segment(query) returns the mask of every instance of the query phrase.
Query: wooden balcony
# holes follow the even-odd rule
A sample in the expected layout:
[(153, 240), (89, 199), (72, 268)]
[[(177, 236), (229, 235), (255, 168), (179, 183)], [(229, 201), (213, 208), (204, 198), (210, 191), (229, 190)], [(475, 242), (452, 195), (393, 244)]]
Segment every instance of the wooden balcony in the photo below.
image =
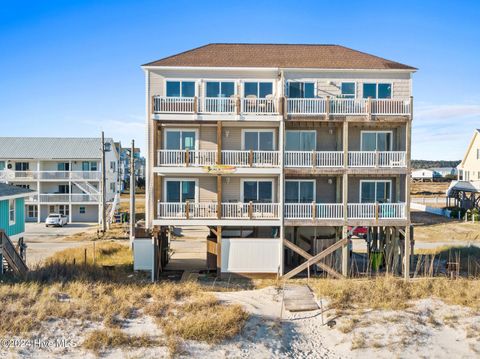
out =
[[(157, 166), (162, 167), (197, 167), (210, 166), (218, 164), (218, 152), (207, 150), (157, 150)], [(225, 150), (221, 152), (221, 164), (238, 167), (280, 167), (279, 151), (263, 151)]]
[(289, 167), (293, 168), (297, 167), (301, 168), (308, 167), (343, 167), (343, 151), (285, 151), (284, 156), (285, 167)]
[(243, 219), (247, 220), (270, 219), (279, 219), (279, 203), (244, 203), (240, 202), (236, 203), (221, 203), (221, 211), (219, 214), (219, 205), (216, 203), (200, 203), (188, 201), (184, 203), (177, 203), (157, 202), (157, 219), (164, 219)]
[(343, 208), (343, 204), (339, 203), (321, 203), (323, 204), (312, 202), (314, 203), (286, 203), (284, 207), (284, 219), (305, 219), (320, 220), (324, 219), (329, 220), (340, 220), (344, 218)]

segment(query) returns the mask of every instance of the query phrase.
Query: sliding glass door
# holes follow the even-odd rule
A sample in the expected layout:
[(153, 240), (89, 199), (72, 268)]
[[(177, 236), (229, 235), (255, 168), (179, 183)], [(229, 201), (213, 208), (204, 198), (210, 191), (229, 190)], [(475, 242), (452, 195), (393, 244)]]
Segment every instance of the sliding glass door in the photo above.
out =
[(360, 203), (373, 203), (377, 202), (382, 203), (391, 203), (391, 181), (387, 180), (364, 180), (360, 182)]

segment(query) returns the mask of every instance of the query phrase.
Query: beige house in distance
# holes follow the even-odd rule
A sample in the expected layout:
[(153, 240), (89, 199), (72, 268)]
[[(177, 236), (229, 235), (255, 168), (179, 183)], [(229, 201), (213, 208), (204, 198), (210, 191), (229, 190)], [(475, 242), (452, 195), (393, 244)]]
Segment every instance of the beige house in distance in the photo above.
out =
[(476, 129), (465, 154), (461, 162), (458, 166), (458, 181), (480, 181), (480, 129)]

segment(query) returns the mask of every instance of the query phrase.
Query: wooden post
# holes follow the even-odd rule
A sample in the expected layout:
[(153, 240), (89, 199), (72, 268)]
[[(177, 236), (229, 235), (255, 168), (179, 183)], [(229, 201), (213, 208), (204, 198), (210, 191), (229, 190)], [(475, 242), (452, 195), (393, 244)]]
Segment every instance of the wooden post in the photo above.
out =
[(367, 111), (367, 120), (369, 120), (369, 122), (372, 118), (372, 98), (369, 96), (367, 100), (367, 105), (366, 103)]
[(152, 95), (151, 100), (151, 113), (154, 114), (155, 112), (155, 96)]
[(84, 251), (84, 266), (88, 265), (87, 264), (87, 248), (85, 248)]
[(344, 216), (344, 218), (345, 226), (348, 220), (348, 174), (346, 173), (344, 173), (343, 178), (342, 197)]
[(217, 155), (216, 164), (219, 165), (222, 163), (222, 123), (223, 122), (219, 121), (217, 123)]
[(404, 278), (409, 280), (410, 276), (410, 227), (409, 225), (405, 227), (404, 250), (405, 255), (404, 256)]
[(221, 175), (217, 175), (217, 219), (221, 219), (222, 217), (222, 177)]
[(190, 158), (189, 153), (189, 149), (186, 149), (185, 152), (185, 161), (186, 167), (189, 167)]
[(379, 166), (379, 154), (378, 150), (375, 150), (375, 167), (378, 168)]
[(343, 154), (344, 168), (347, 169), (348, 167), (348, 123), (349, 122), (345, 121), (343, 123), (343, 141), (342, 139), (343, 145)]
[(315, 220), (316, 218), (316, 203), (314, 200), (312, 203), (312, 220)]
[(196, 115), (198, 112), (198, 97), (196, 96), (194, 96), (193, 107), (193, 111)]
[(312, 167), (314, 168), (316, 167), (317, 159), (317, 154), (315, 150), (312, 150)]
[(221, 258), (222, 252), (222, 226), (217, 226), (217, 258), (216, 256), (217, 264), (217, 275), (220, 276), (221, 274), (221, 266), (222, 262)]
[(282, 96), (283, 104), (282, 109), (283, 119), (286, 120), (287, 120), (288, 116), (288, 100), (286, 96), (284, 96), (283, 98)]
[(375, 221), (378, 225), (379, 215), (379, 203), (377, 202), (375, 202)]
[(188, 200), (185, 203), (185, 209), (186, 215), (186, 219), (189, 219), (190, 215), (190, 204)]
[(249, 156), (248, 160), (249, 164), (249, 167), (253, 167), (253, 151), (251, 148), (249, 151)]
[[(347, 241), (342, 247), (342, 275), (346, 277), (348, 276), (349, 266), (349, 241)], [(344, 225), (342, 229), (342, 239), (348, 238), (348, 226)]]
[(253, 217), (253, 204), (251, 200), (248, 204), (248, 215), (251, 220)]
[(326, 109), (325, 107), (326, 113), (326, 120), (329, 120), (330, 116), (330, 100), (331, 102), (330, 96), (327, 96), (326, 99), (326, 105), (325, 103)]
[(239, 96), (238, 95), (235, 99), (236, 113), (238, 115), (240, 115), (241, 111), (241, 100)]

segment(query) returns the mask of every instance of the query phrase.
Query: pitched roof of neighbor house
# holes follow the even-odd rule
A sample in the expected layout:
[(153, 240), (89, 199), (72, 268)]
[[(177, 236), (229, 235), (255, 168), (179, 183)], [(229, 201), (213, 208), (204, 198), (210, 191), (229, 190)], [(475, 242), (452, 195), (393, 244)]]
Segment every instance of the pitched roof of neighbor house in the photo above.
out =
[[(101, 158), (101, 138), (64, 138), (42, 137), (0, 137), (0, 159), (94, 159)], [(105, 142), (113, 142), (111, 138), (106, 138)]]
[(142, 66), (168, 66), (175, 67), (179, 66), (196, 67), (258, 67), (301, 68), (344, 69), (387, 69), (416, 71), (416, 68), (393, 61), (338, 45), (292, 44), (258, 44), (236, 43), (212, 43), (148, 63)]
[(4, 183), (0, 183), (0, 200), (4, 197), (22, 197), (30, 195), (33, 191), (32, 190)]

